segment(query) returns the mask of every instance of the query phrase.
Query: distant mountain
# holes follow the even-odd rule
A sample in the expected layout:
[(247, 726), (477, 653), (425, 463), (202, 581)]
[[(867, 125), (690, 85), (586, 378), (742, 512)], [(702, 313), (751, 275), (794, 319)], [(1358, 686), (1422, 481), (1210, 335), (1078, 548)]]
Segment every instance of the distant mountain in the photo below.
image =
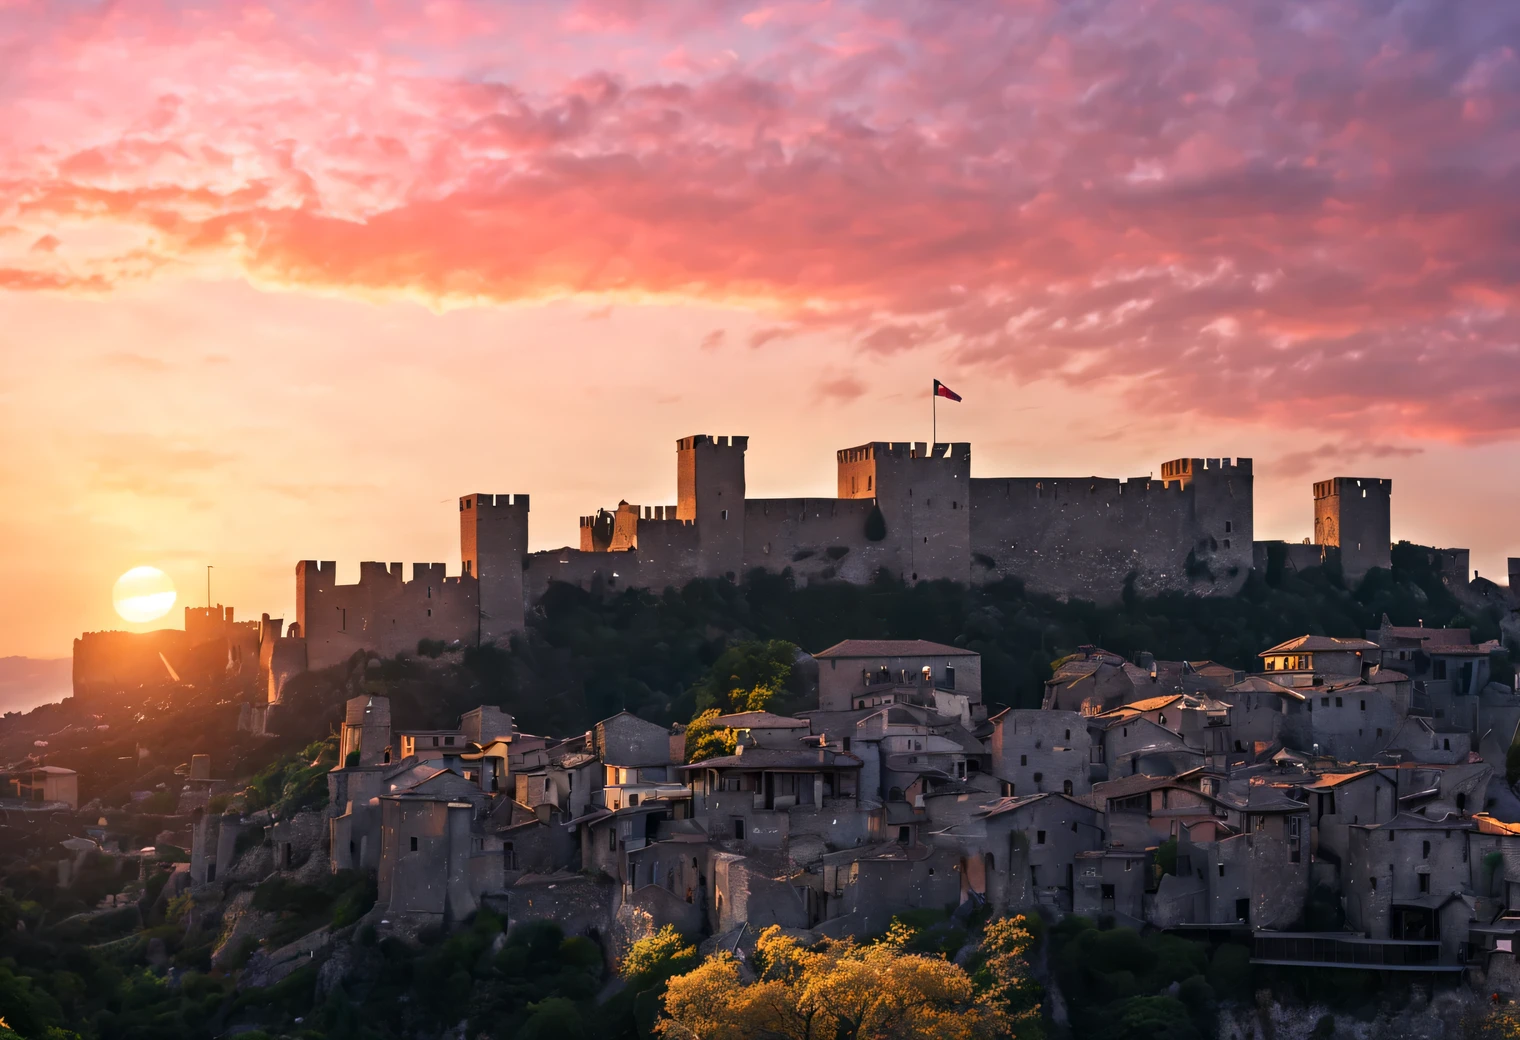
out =
[(29, 711), (40, 705), (60, 701), (72, 693), (72, 662), (70, 658), (50, 659), (35, 659), (14, 656), (0, 658), (0, 713), (15, 711)]

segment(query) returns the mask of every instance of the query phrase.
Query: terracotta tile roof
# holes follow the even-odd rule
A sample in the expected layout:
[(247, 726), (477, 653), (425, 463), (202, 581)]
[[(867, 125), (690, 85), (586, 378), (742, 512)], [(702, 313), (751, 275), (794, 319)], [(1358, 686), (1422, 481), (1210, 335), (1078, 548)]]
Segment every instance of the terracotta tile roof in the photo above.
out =
[(903, 657), (978, 656), (976, 652), (961, 648), (923, 640), (881, 640), (852, 639), (842, 641), (812, 656), (821, 659), (837, 659)]
[(1306, 790), (1319, 790), (1333, 788), (1346, 782), (1378, 773), (1377, 769), (1366, 769), (1350, 772), (1321, 774), (1319, 778), (1313, 782), (1304, 785)]

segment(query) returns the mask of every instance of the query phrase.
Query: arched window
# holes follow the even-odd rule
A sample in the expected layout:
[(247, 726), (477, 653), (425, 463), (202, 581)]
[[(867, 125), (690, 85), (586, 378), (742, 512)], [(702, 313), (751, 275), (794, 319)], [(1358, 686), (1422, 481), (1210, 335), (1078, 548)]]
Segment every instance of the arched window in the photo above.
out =
[(1073, 783), (1070, 779), (1063, 781), (1063, 793), (1068, 796), (1073, 794)]

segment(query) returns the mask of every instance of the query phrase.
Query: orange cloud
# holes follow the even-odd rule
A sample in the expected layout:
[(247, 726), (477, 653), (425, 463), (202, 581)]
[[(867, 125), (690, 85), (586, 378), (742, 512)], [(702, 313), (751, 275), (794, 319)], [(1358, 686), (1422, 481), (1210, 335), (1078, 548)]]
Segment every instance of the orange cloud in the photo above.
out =
[(344, 9), (113, 8), (74, 14), (28, 5), (0, 12), (0, 53), (17, 54), (0, 154), (0, 223), (29, 233), (33, 249), (0, 253), (0, 289), (96, 293), (145, 278), (239, 276), (265, 287), (465, 306), (593, 294), (630, 300), (738, 304), (766, 315), (752, 347), (801, 330), (828, 330), (868, 356), (933, 351), (985, 372), (1143, 391), (1149, 407), (1219, 419), (1356, 428), (1375, 420), (1399, 435), (1476, 442), (1520, 435), (1515, 175), (1520, 69), (1501, 43), (1520, 31), (1520, 9), (1419, 4), (1398, 16), (1372, 0), (1330, 0), (1298, 19), (1271, 0), (1188, 0), (1159, 11), (1136, 0), (1110, 0), (1079, 21), (1060, 3), (690, 5), (660, 0), (589, 0), (574, 7), (446, 3), (361, 21)]

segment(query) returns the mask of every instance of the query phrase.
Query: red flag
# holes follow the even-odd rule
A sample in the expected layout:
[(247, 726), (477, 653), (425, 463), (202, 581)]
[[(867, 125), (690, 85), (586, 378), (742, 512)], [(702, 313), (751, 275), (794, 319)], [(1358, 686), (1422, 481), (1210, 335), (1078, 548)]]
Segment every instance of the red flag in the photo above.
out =
[(943, 384), (936, 378), (933, 383), (934, 394), (939, 397), (943, 397), (953, 401), (959, 402), (962, 400), (961, 396)]

